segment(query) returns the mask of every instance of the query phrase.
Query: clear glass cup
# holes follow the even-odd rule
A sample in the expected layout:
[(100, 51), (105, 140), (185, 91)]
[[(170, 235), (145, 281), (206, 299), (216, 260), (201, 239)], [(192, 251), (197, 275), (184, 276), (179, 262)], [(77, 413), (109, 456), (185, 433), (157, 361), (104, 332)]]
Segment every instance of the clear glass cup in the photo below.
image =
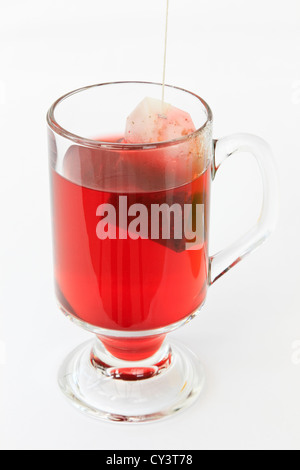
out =
[[(208, 286), (264, 241), (274, 228), (277, 209), (277, 182), (269, 146), (260, 138), (245, 134), (238, 134), (218, 140), (212, 138), (212, 112), (204, 100), (192, 93), (177, 87), (165, 86), (165, 101), (190, 114), (197, 130), (168, 141), (145, 143), (125, 143), (124, 132), (126, 119), (135, 106), (147, 96), (160, 99), (162, 84), (139, 82), (118, 82), (85, 87), (66, 94), (52, 105), (47, 114), (52, 198), (55, 284), (58, 302), (63, 313), (79, 326), (93, 333), (93, 339), (80, 346), (67, 357), (59, 372), (60, 387), (73, 404), (86, 413), (107, 420), (133, 422), (148, 421), (169, 416), (194, 402), (204, 386), (203, 366), (189, 349), (165, 338), (167, 334), (190, 321), (199, 312), (205, 301)], [(210, 256), (208, 248), (210, 188), (219, 167), (226, 158), (241, 150), (250, 152), (257, 160), (261, 173), (264, 191), (261, 216), (255, 227), (234, 244), (214, 256)]]

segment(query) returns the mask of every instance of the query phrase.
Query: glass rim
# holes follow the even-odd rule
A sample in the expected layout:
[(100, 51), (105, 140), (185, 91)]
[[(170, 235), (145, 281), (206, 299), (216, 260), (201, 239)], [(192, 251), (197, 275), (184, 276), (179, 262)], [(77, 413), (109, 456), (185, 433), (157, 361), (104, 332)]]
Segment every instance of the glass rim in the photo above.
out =
[(172, 85), (165, 84), (165, 87), (185, 92), (193, 96), (201, 102), (206, 111), (206, 120), (202, 126), (192, 133), (182, 137), (166, 141), (149, 143), (128, 143), (116, 142), (116, 143), (86, 138), (72, 133), (60, 125), (57, 121), (54, 116), (55, 111), (58, 105), (65, 100), (75, 94), (94, 88), (110, 85), (139, 84), (162, 86), (162, 83), (157, 82), (137, 81), (120, 81), (116, 82), (108, 82), (85, 86), (76, 89), (65, 94), (56, 100), (48, 110), (46, 118), (48, 126), (57, 134), (85, 147), (115, 149), (120, 149), (128, 150), (132, 149), (137, 150), (141, 149), (145, 150), (164, 147), (179, 144), (198, 136), (207, 126), (213, 119), (213, 114), (208, 104), (200, 97), (198, 95), (183, 88)]

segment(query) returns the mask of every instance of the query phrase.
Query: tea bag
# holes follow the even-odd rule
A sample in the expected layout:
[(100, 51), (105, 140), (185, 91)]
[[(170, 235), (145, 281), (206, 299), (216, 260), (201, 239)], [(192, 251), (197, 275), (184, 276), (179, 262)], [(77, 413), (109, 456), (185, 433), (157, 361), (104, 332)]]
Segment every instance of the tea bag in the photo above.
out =
[(125, 134), (125, 141), (128, 143), (154, 143), (168, 141), (184, 137), (196, 131), (195, 126), (189, 114), (169, 104), (156, 99), (146, 97), (127, 118)]
[[(156, 146), (156, 152), (152, 150), (152, 168), (157, 170), (157, 174), (164, 175), (165, 178), (173, 180), (174, 186), (179, 186), (195, 179), (205, 170), (206, 166), (207, 154), (205, 146), (205, 141), (200, 134), (197, 134), (195, 126), (189, 113), (182, 110), (160, 100), (151, 98), (145, 98), (131, 113), (126, 120), (125, 141), (130, 144), (152, 144), (164, 142), (170, 142), (172, 143), (162, 147)], [(147, 150), (143, 149), (144, 155)]]
[[(196, 128), (190, 115), (186, 112), (169, 104), (153, 98), (145, 98), (132, 112), (126, 120), (125, 142), (132, 144), (147, 144), (171, 141), (175, 139), (182, 139), (176, 144), (150, 151), (150, 166), (145, 157), (147, 150), (142, 150), (144, 158), (139, 155), (136, 162), (132, 161), (132, 165), (140, 165), (145, 178), (154, 187), (154, 180), (165, 184), (166, 189), (171, 188), (167, 196), (165, 192), (152, 193), (135, 195), (135, 201), (147, 207), (149, 214), (151, 214), (151, 204), (164, 205), (167, 197), (170, 205), (175, 204), (180, 205), (183, 214), (185, 205), (189, 204), (191, 209), (188, 219), (195, 219), (196, 204), (205, 204), (205, 189), (202, 180), (195, 187), (196, 192), (192, 192), (192, 186), (186, 186), (203, 173), (205, 157), (200, 137), (195, 134)], [(152, 241), (167, 247), (175, 252), (181, 252), (186, 249), (187, 243), (185, 236), (180, 239), (174, 238), (174, 223), (173, 218), (170, 222), (170, 240), (163, 239), (161, 226), (159, 238)], [(149, 215), (149, 228), (152, 220)], [(185, 221), (182, 220), (183, 233)]]

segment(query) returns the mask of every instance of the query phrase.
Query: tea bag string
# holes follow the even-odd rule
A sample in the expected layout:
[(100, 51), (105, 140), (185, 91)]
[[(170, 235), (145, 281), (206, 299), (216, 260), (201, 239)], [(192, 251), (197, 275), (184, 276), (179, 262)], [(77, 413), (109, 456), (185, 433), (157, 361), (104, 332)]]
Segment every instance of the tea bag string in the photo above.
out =
[(167, 5), (166, 6), (166, 17), (165, 32), (165, 36), (164, 55), (163, 73), (162, 92), (162, 105), (164, 104), (165, 94), (165, 87), (166, 67), (167, 52), (168, 32), (168, 28), (169, 8), (169, 0), (166, 0)]

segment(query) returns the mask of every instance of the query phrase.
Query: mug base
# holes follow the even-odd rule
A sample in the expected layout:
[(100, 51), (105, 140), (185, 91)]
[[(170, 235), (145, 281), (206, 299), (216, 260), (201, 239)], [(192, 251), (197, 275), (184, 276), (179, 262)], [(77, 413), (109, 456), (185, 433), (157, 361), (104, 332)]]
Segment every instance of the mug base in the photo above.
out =
[(97, 339), (86, 342), (78, 347), (66, 358), (59, 371), (58, 381), (60, 388), (73, 405), (86, 414), (95, 418), (108, 421), (134, 423), (149, 422), (171, 416), (193, 404), (201, 393), (204, 385), (204, 368), (195, 355), (186, 347), (176, 342), (164, 343), (159, 353), (143, 361), (130, 362), (117, 360), (107, 352), (101, 342)]

